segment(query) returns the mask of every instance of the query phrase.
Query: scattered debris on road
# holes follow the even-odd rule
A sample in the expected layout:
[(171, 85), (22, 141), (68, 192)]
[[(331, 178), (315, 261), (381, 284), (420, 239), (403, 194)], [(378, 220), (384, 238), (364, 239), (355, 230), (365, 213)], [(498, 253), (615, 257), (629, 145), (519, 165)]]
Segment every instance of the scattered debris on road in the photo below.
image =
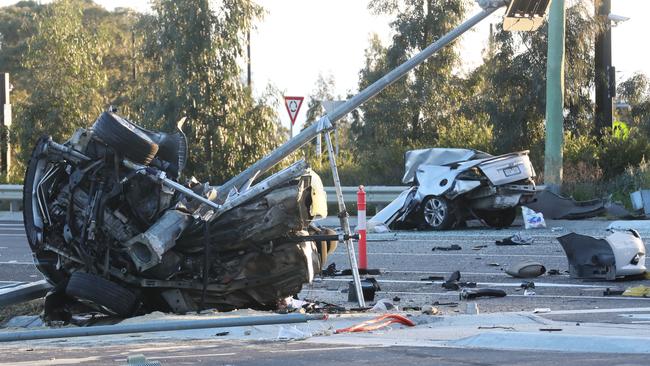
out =
[(465, 300), (478, 298), (483, 297), (504, 297), (507, 295), (505, 291), (501, 289), (489, 288), (483, 288), (479, 289), (471, 290), (467, 289), (463, 289), (460, 293), (460, 298)]
[(589, 236), (572, 233), (557, 238), (566, 253), (569, 264), (570, 276), (574, 278), (597, 278), (611, 280), (626, 276), (640, 275), (646, 273), (646, 251), (645, 246), (638, 233), (634, 229), (624, 231), (614, 231), (604, 238), (599, 239)]
[(522, 213), (524, 224), (525, 230), (531, 229), (535, 229), (546, 228), (546, 223), (543, 214), (535, 211), (523, 205), (522, 209)]
[(537, 212), (542, 213), (544, 218), (549, 219), (583, 219), (595, 217), (605, 213), (608, 200), (602, 199), (597, 199), (586, 201), (577, 201), (571, 198), (564, 197), (547, 190), (541, 190), (535, 194), (535, 201), (527, 204), (527, 207)]
[(532, 278), (540, 276), (546, 272), (546, 268), (540, 263), (536, 261), (530, 260), (524, 260), (513, 265), (509, 267), (506, 271), (507, 274), (513, 277), (518, 278)]
[(405, 325), (411, 327), (416, 325), (413, 321), (401, 315), (397, 314), (387, 314), (378, 317), (371, 320), (365, 321), (353, 326), (336, 330), (335, 332), (336, 334), (352, 332), (364, 332), (378, 330), (386, 327), (390, 325), (395, 323)]
[(534, 243), (534, 239), (532, 236), (521, 233), (518, 233), (503, 239), (495, 241), (495, 244), (498, 246), (524, 245), (531, 245)]
[(462, 250), (462, 247), (456, 244), (453, 244), (449, 246), (436, 246), (432, 248), (432, 251), (437, 251), (435, 250), (442, 251), (451, 251)]
[(650, 297), (650, 287), (642, 285), (638, 286), (632, 287), (626, 289), (622, 294), (622, 296), (635, 297)]

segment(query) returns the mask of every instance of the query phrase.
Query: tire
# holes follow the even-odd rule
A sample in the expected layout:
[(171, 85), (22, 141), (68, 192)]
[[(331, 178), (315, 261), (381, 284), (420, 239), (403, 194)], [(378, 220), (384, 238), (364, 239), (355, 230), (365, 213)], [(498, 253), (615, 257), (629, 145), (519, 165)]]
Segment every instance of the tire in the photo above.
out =
[(476, 213), (488, 226), (495, 228), (506, 228), (511, 226), (515, 219), (517, 215), (517, 208), (515, 207), (499, 210), (482, 210)]
[(421, 208), (421, 217), (425, 228), (436, 230), (445, 230), (449, 229), (453, 226), (455, 219), (453, 211), (452, 203), (448, 200), (442, 197), (436, 196), (427, 197), (422, 203)]
[(117, 315), (121, 317), (127, 317), (132, 315), (135, 309), (137, 298), (131, 291), (113, 282), (107, 280), (102, 277), (84, 272), (77, 271), (72, 273), (65, 291), (67, 295), (83, 302), (90, 302), (98, 307), (99, 310), (110, 315)]
[(93, 129), (96, 136), (117, 152), (121, 153), (130, 160), (138, 164), (147, 165), (153, 160), (158, 150), (158, 145), (148, 136), (136, 126), (130, 122), (111, 112), (104, 112), (93, 125)]

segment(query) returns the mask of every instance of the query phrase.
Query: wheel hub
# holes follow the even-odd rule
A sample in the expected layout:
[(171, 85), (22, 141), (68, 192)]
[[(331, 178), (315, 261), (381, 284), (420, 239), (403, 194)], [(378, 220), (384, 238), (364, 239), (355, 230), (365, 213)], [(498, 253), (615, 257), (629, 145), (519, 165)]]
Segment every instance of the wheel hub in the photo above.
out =
[(435, 227), (440, 226), (447, 215), (447, 205), (441, 200), (436, 198), (432, 198), (427, 201), (424, 208), (424, 217), (428, 224)]

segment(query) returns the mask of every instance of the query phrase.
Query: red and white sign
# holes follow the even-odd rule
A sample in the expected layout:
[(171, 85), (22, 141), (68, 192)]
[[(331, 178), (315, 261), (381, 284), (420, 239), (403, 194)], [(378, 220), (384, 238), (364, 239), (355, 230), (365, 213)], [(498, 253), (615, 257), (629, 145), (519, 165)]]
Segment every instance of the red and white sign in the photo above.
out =
[(285, 105), (291, 121), (291, 125), (293, 126), (297, 117), (299, 111), (303, 101), (305, 97), (288, 96), (283, 97), (285, 101)]

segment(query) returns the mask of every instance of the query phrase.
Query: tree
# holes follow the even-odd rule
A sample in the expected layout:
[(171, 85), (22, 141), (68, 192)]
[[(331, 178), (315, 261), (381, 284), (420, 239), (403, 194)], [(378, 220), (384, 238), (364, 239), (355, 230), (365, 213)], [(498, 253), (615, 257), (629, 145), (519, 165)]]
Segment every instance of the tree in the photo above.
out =
[[(42, 135), (50, 135), (56, 140), (61, 141), (68, 137), (76, 128), (90, 125), (105, 106), (107, 101), (99, 94), (105, 84), (106, 78), (102, 68), (104, 52), (100, 44), (100, 36), (84, 25), (83, 18), (83, 1), (75, 0), (59, 0), (46, 7), (36, 15), (33, 35), (28, 38), (22, 66), (30, 76), (29, 95), (24, 104), (18, 106), (16, 113), (16, 120), (13, 126), (13, 138), (17, 143), (17, 153), (21, 158), (18, 162), (26, 162), (36, 140)], [(22, 171), (22, 167), (18, 164), (17, 169)]]
[[(470, 75), (468, 89), (474, 89), (475, 97), (467, 101), (462, 109), (465, 115), (487, 114), (490, 125), (494, 125), (494, 152), (501, 153), (517, 150), (530, 149), (535, 166), (543, 166), (546, 63), (547, 41), (547, 24), (535, 32), (512, 33), (504, 31), (499, 24), (487, 53), (484, 57), (484, 63)], [(590, 96), (590, 91), (593, 86), (593, 44), (595, 25), (584, 1), (577, 1), (567, 10), (565, 80), (565, 129), (575, 136), (592, 133), (593, 105)]]
[[(433, 147), (438, 137), (438, 127), (443, 123), (452, 123), (459, 103), (460, 90), (458, 80), (453, 74), (459, 60), (455, 47), (451, 45), (438, 52), (406, 76), (360, 107), (359, 119), (354, 120), (352, 126), (358, 162), (371, 174), (365, 174), (370, 183), (375, 180), (398, 185), (401, 176), (404, 151), (416, 147)], [(370, 40), (370, 45), (366, 51), (366, 64), (360, 73), (359, 89), (363, 89), (452, 29), (461, 21), (465, 13), (467, 1), (463, 0), (435, 1), (431, 0), (372, 0), (369, 6), (370, 10), (376, 13), (395, 15), (395, 20), (390, 24), (396, 33), (390, 46), (384, 47), (376, 36)]]
[(212, 9), (209, 0), (191, 0), (183, 1), (160, 0), (152, 2), (156, 16), (152, 21), (150, 35), (146, 41), (145, 56), (154, 61), (155, 67), (148, 71), (148, 78), (154, 82), (151, 86), (151, 94), (144, 105), (144, 118), (149, 125), (169, 129), (183, 116), (188, 117), (189, 123), (186, 130), (190, 143), (190, 159), (187, 172), (203, 179), (212, 179), (218, 182), (224, 181), (255, 161), (272, 149), (280, 139), (277, 118), (274, 110), (268, 103), (272, 96), (267, 94), (260, 100), (254, 100), (249, 89), (243, 85), (238, 61), (243, 52), (244, 36), (251, 28), (255, 19), (261, 17), (262, 9), (250, 0), (227, 0), (220, 2)]
[(27, 41), (33, 34), (36, 28), (34, 18), (43, 7), (32, 1), (21, 1), (13, 5), (0, 8), (0, 72), (7, 72), (11, 74), (11, 81), (14, 86), (14, 90), (12, 93), (12, 104), (19, 104), (25, 100), (28, 94), (26, 90), (28, 85), (30, 85), (30, 74), (26, 72), (21, 61), (22, 56), (27, 50)]

